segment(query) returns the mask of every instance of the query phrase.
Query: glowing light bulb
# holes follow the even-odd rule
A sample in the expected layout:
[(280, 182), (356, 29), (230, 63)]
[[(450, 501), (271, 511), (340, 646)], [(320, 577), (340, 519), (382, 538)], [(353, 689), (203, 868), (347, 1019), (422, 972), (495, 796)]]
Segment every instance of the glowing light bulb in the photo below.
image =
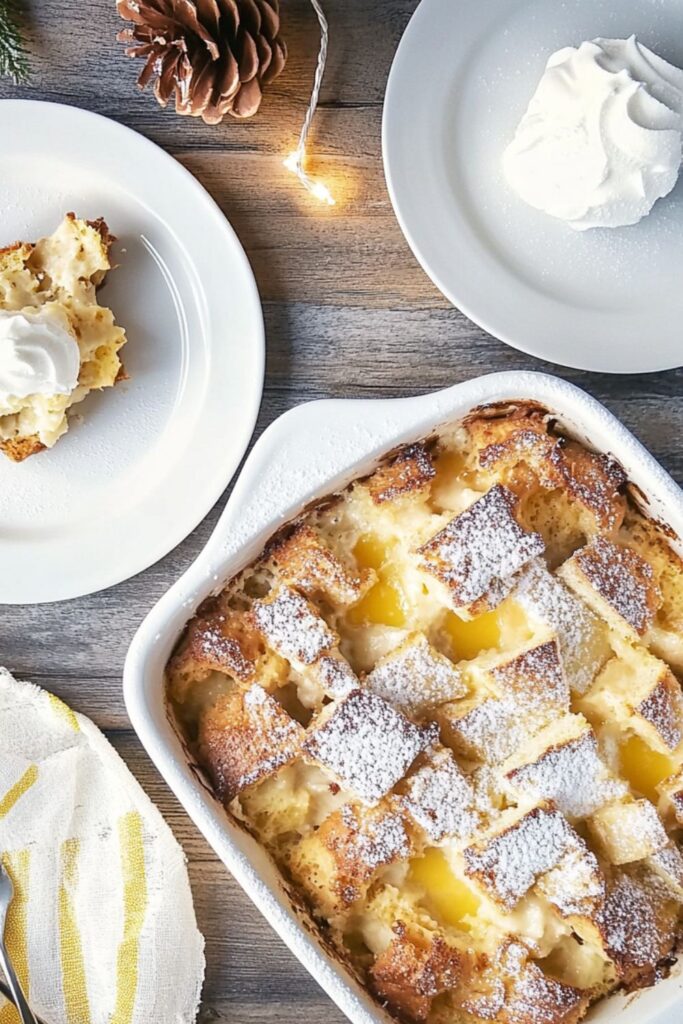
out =
[(303, 168), (303, 161), (305, 157), (305, 151), (300, 148), (290, 153), (284, 160), (283, 163), (286, 168), (295, 174), (304, 187), (317, 199), (330, 205), (335, 205), (336, 201), (325, 184), (310, 177)]

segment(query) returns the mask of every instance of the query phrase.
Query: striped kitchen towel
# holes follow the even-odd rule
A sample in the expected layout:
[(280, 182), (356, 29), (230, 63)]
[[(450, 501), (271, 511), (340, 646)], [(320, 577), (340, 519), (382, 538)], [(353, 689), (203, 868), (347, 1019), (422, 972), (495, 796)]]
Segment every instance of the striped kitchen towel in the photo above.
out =
[[(204, 971), (203, 939), (197, 929), (184, 856), (164, 820), (93, 722), (72, 711), (55, 696), (31, 684), (18, 681), (0, 667), (0, 858), (15, 883), (15, 896), (8, 914), (6, 940), (34, 1011), (51, 1024), (185, 1024), (195, 1019)], [(0, 1024), (18, 1024), (16, 1010), (0, 996)]]

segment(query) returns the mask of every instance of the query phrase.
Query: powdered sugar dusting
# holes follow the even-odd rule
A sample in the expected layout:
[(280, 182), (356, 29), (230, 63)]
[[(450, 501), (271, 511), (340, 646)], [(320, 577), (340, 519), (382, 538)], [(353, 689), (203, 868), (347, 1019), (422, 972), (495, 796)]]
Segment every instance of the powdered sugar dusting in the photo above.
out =
[(444, 750), (434, 754), (430, 762), (419, 769), (407, 780), (407, 792), (403, 802), (415, 819), (436, 843), (448, 836), (463, 840), (470, 837), (479, 824), (479, 816), (474, 807), (475, 797), (473, 790), (450, 753)]
[(316, 676), (326, 693), (336, 699), (346, 696), (360, 685), (358, 679), (348, 662), (340, 655), (323, 655), (311, 666), (311, 670)]
[(499, 603), (509, 591), (511, 586), (510, 577), (545, 549), (540, 534), (524, 531), (513, 515), (517, 500), (514, 494), (506, 487), (496, 484), (481, 498), (454, 519), (419, 550), (424, 567), (448, 586), (455, 606), (464, 606), (485, 596), (491, 605)]
[(435, 742), (438, 736), (438, 728), (434, 725), (423, 728), (418, 727), (380, 698), (366, 691), (356, 690), (343, 700), (324, 723), (310, 732), (304, 744), (304, 750), (340, 778), (344, 785), (369, 802), (377, 801), (397, 783), (420, 752)]
[(499, 833), (476, 843), (464, 850), (465, 870), (469, 876), (477, 878), (497, 900), (510, 909), (523, 897), (540, 875), (550, 870), (558, 864), (561, 858), (576, 842), (576, 835), (560, 813), (537, 806)]
[(576, 598), (563, 583), (549, 572), (544, 563), (539, 560), (531, 565), (518, 579), (514, 594), (515, 599), (530, 616), (555, 630), (559, 641), (563, 663), (572, 690), (582, 694), (588, 689), (608, 652), (604, 626), (582, 602)]
[(522, 652), (516, 657), (492, 669), (492, 675), (495, 682), (510, 690), (523, 703), (532, 704), (549, 704), (565, 710), (569, 708), (570, 696), (568, 682), (563, 668), (558, 640), (554, 638)]
[(340, 812), (342, 820), (348, 831), (348, 838), (345, 847), (345, 857), (361, 863), (365, 869), (364, 874), (372, 873), (379, 867), (400, 858), (408, 857), (410, 852), (410, 843), (401, 814), (397, 812), (390, 812), (368, 818), (362, 817), (358, 810), (347, 804), (342, 807)]
[(275, 651), (292, 662), (309, 665), (336, 644), (337, 638), (307, 600), (295, 591), (285, 586), (279, 586), (266, 601), (254, 601), (252, 608), (255, 623)]
[(418, 634), (411, 638), (380, 661), (365, 679), (363, 685), (399, 708), (411, 712), (424, 710), (464, 695), (466, 688), (460, 673), (448, 659), (433, 649), (424, 635)]
[(656, 685), (647, 698), (638, 705), (637, 712), (655, 728), (668, 748), (673, 751), (679, 744), (683, 738), (683, 695), (679, 684), (670, 672), (666, 671), (665, 675), (658, 680)]
[(538, 880), (538, 889), (559, 912), (563, 916), (581, 916), (593, 919), (604, 900), (606, 890), (605, 882), (596, 857), (577, 836), (577, 844), (564, 855), (556, 866)]
[(448, 727), (453, 737), (448, 741), (462, 748), (465, 755), (490, 764), (499, 764), (520, 747), (531, 734), (543, 724), (544, 720), (532, 714), (520, 714), (520, 706), (514, 698), (507, 696), (500, 698), (490, 698), (483, 701), (461, 716), (450, 721)]
[(653, 575), (652, 567), (633, 550), (615, 544), (601, 537), (596, 537), (591, 543), (573, 556), (576, 564), (594, 589), (638, 635), (643, 635), (651, 624), (655, 606), (660, 597)]
[(591, 729), (581, 735), (549, 748), (535, 760), (509, 771), (506, 776), (514, 790), (535, 798), (552, 800), (561, 812), (572, 818), (585, 818), (610, 800), (617, 799), (628, 792), (626, 785), (619, 780), (610, 776), (607, 768), (600, 758), (595, 737)]

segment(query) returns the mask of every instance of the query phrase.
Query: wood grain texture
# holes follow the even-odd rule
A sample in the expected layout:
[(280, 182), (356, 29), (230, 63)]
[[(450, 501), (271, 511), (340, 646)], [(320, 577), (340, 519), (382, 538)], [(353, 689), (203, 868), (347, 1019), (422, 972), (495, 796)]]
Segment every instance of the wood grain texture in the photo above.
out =
[[(138, 130), (173, 153), (205, 184), (236, 228), (252, 261), (265, 306), (268, 346), (266, 385), (257, 434), (282, 412), (305, 399), (357, 396), (391, 397), (426, 392), (496, 369), (544, 368), (572, 380), (606, 403), (682, 483), (683, 479), (683, 371), (628, 377), (588, 374), (539, 363), (492, 339), (447, 304), (418, 267), (394, 219), (384, 184), (381, 160), (381, 106), (391, 58), (417, 0), (325, 0), (331, 27), (330, 62), (314, 136), (315, 170), (324, 175), (340, 201), (332, 210), (314, 203), (281, 167), (282, 156), (295, 142), (307, 100), (317, 49), (317, 26), (308, 0), (283, 0), (283, 19), (291, 56), (285, 74), (270, 89), (257, 120), (211, 128), (158, 108), (151, 95), (139, 94), (134, 85), (140, 67), (125, 57), (114, 36), (120, 27), (113, 0), (34, 0), (28, 4), (33, 65), (32, 85), (18, 89), (1, 82), (0, 97), (21, 96), (75, 104), (105, 114)], [(150, 607), (188, 566), (205, 543), (224, 503), (224, 498), (195, 532), (156, 566), (108, 592), (48, 607), (4, 607), (0, 612), (0, 661), (21, 677), (34, 679), (92, 717), (105, 731), (172, 826), (188, 857), (199, 923), (207, 941), (207, 972), (201, 1021), (304, 1023), (344, 1019), (270, 930), (226, 872), (163, 783), (130, 730), (121, 695), (121, 669), (131, 636)]]

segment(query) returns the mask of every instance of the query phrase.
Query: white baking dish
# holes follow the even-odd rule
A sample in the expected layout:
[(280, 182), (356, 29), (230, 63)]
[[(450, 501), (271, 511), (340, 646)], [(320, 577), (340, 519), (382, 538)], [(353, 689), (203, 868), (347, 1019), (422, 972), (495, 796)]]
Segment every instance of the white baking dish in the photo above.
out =
[[(151, 611), (134, 637), (124, 668), (125, 701), (132, 723), (149, 755), (204, 836), (278, 934), (354, 1024), (377, 1024), (389, 1019), (354, 979), (322, 946), (309, 922), (293, 908), (274, 865), (255, 840), (232, 822), (192, 764), (166, 712), (162, 671), (179, 635), (199, 604), (258, 554), (271, 534), (310, 502), (342, 488), (350, 480), (371, 470), (379, 457), (394, 446), (426, 436), (445, 423), (457, 421), (478, 405), (516, 399), (532, 399), (554, 413), (565, 429), (597, 450), (613, 453), (641, 491), (652, 515), (668, 523), (683, 538), (683, 493), (640, 443), (600, 404), (579, 389), (557, 378), (537, 373), (501, 373), (479, 378), (428, 396), (399, 400), (320, 401), (300, 406), (277, 419), (256, 443), (210, 540), (195, 562)], [(614, 996), (594, 1009), (588, 1019), (601, 1024), (672, 1024), (683, 1020), (683, 965), (679, 965), (665, 982), (634, 997)]]

